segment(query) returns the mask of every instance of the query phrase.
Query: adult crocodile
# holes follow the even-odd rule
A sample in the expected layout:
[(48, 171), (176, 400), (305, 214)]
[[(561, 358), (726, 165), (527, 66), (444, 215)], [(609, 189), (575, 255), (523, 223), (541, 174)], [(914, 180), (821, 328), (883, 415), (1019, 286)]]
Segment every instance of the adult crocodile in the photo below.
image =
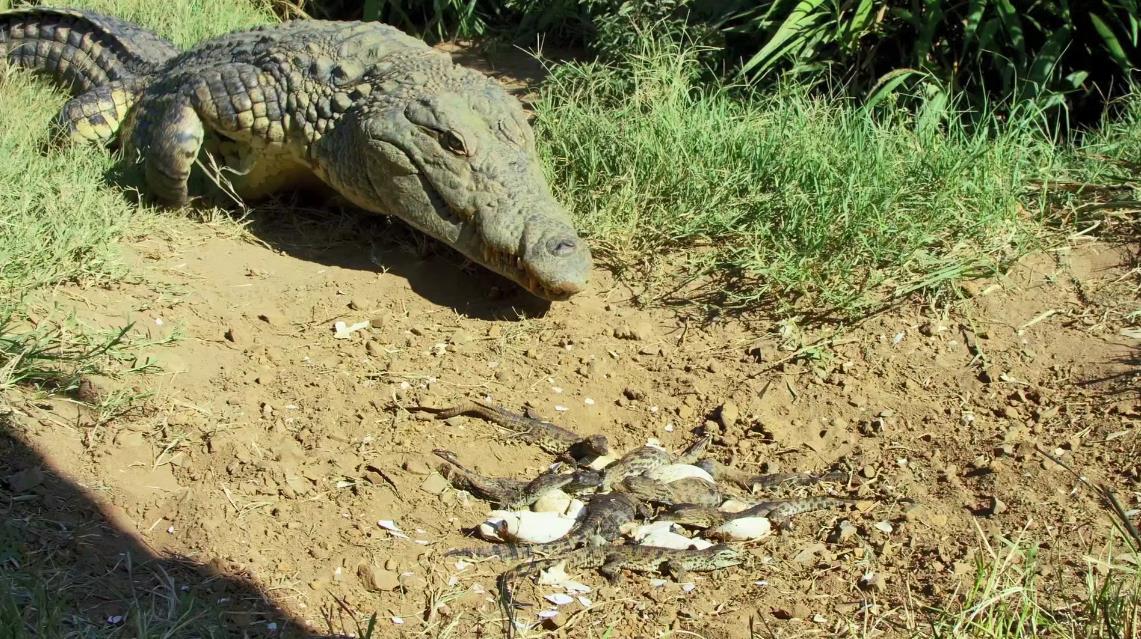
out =
[(245, 200), (255, 200), (284, 189), (311, 184), (329, 187), (362, 209), (396, 217), (548, 300), (563, 300), (584, 289), (591, 264), (590, 251), (551, 192), (538, 162), (533, 135), (520, 104), (492, 79), (453, 63), (449, 56), (392, 27), (378, 23), (299, 20), (222, 35), (182, 51), (160, 36), (116, 18), (78, 10), (39, 7), (0, 12), (0, 52), (9, 62), (48, 74), (75, 93), (56, 118), (55, 129), (64, 140), (119, 146), (128, 160), (142, 164), (149, 194), (162, 204), (182, 207), (191, 197), (189, 181), (196, 163), (223, 167), (212, 176), (225, 178), (225, 188)]

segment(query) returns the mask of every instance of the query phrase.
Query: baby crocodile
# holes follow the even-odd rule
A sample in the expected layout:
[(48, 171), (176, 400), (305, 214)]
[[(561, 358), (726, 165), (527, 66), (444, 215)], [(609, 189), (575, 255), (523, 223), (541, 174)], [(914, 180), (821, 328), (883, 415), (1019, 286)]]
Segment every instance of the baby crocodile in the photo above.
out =
[(755, 474), (732, 467), (710, 459), (707, 459), (695, 464), (708, 472), (718, 481), (726, 481), (737, 485), (747, 490), (769, 490), (783, 486), (807, 486), (822, 482), (844, 481), (846, 474), (839, 471), (833, 471), (820, 475), (814, 475), (807, 473), (791, 473)]
[(587, 470), (571, 473), (545, 472), (529, 482), (508, 478), (486, 477), (463, 466), (453, 452), (443, 449), (436, 449), (432, 452), (448, 463), (439, 465), (438, 470), (455, 488), (469, 492), (479, 498), (492, 502), (500, 507), (512, 510), (529, 507), (550, 491), (561, 489), (574, 492), (599, 485), (601, 478), (599, 472)]
[(451, 550), (445, 554), (449, 556), (484, 557), (495, 557), (507, 561), (512, 561), (567, 553), (583, 546), (607, 544), (620, 536), (622, 526), (636, 517), (638, 506), (630, 497), (622, 493), (610, 493), (591, 496), (587, 502), (582, 520), (562, 538), (546, 543), (505, 545)]
[(693, 504), (715, 507), (724, 502), (724, 497), (717, 487), (705, 480), (697, 477), (689, 477), (666, 483), (659, 482), (642, 476), (628, 476), (617, 487), (640, 501), (670, 506), (681, 504)]
[(733, 513), (721, 511), (714, 507), (692, 503), (676, 505), (663, 515), (662, 519), (676, 522), (681, 525), (702, 529), (718, 526), (730, 520), (748, 517), (767, 517), (776, 528), (787, 528), (793, 516), (808, 512), (839, 507), (845, 505), (858, 503), (858, 500), (825, 496), (798, 499), (765, 501), (742, 511)]
[(615, 485), (629, 477), (642, 475), (654, 469), (671, 463), (690, 464), (694, 463), (710, 442), (710, 437), (705, 437), (696, 441), (675, 457), (660, 447), (647, 445), (633, 450), (603, 469), (602, 490), (609, 490)]
[(607, 439), (602, 435), (592, 435), (585, 438), (571, 431), (547, 421), (511, 412), (503, 408), (479, 399), (468, 399), (455, 406), (444, 408), (417, 406), (413, 410), (434, 413), (437, 420), (444, 420), (460, 415), (476, 416), (501, 426), (513, 433), (513, 438), (529, 444), (535, 444), (545, 451), (557, 455), (568, 457), (578, 462), (588, 463), (591, 459), (607, 454), (609, 449)]

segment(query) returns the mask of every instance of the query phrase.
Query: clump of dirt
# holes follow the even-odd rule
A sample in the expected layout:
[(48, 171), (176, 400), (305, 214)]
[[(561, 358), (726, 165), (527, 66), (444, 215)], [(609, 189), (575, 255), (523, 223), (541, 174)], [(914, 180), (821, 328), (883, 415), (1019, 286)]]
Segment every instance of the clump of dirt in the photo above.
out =
[[(910, 602), (938, 603), (974, 572), (978, 549), (1020, 535), (1040, 542), (1045, 564), (1070, 567), (1111, 533), (1106, 516), (1072, 475), (1034, 450), (1040, 446), (1089, 477), (1116, 486), (1134, 509), (1137, 503), (1137, 336), (1126, 324), (1128, 255), (1098, 242), (1027, 260), (1002, 280), (968, 286), (969, 300), (943, 309), (904, 307), (816, 343), (790, 325), (752, 329), (736, 320), (701, 326), (666, 310), (636, 309), (627, 292), (601, 271), (589, 292), (545, 310), (492, 275), (462, 266), (447, 252), (428, 258), (390, 248), (377, 263), (374, 243), (337, 243), (328, 251), (279, 249), (213, 236), (208, 228), (189, 226), (182, 241), (149, 240), (132, 248), (143, 281), (100, 291), (61, 289), (84, 321), (111, 326), (134, 320), (136, 333), (166, 344), (148, 350), (160, 372), (98, 380), (104, 393), (131, 386), (152, 393), (143, 410), (101, 423), (96, 414), (61, 400), (41, 405), (20, 422), (25, 437), (79, 484), (99, 487), (115, 519), (157, 552), (180, 555), (262, 584), (277, 605), (316, 627), (333, 594), (351, 609), (380, 613), (385, 637), (458, 622), (464, 636), (500, 630), (492, 564), (460, 568), (442, 552), (471, 543), (462, 530), (480, 520), (487, 506), (448, 487), (433, 470), (435, 447), (455, 450), (464, 463), (485, 474), (534, 477), (550, 458), (532, 447), (506, 442), (482, 421), (459, 417), (441, 423), (416, 419), (405, 406), (447, 405), (467, 396), (487, 397), (514, 410), (525, 406), (581, 434), (605, 433), (615, 450), (630, 450), (652, 437), (676, 451), (701, 432), (714, 434), (713, 453), (722, 461), (759, 472), (846, 470), (851, 493), (878, 500), (869, 511), (805, 514), (795, 529), (754, 545), (764, 573), (733, 570), (696, 578), (693, 590), (632, 577), (616, 587), (584, 574), (592, 606), (570, 603), (547, 626), (614, 627), (618, 636), (650, 636), (671, 628), (735, 638), (751, 623), (837, 629), (857, 612), (879, 618)], [(1080, 570), (1070, 571), (1058, 592), (1079, 587)], [(369, 325), (338, 337), (334, 323)], [(379, 522), (393, 522), (404, 535), (394, 534)]]

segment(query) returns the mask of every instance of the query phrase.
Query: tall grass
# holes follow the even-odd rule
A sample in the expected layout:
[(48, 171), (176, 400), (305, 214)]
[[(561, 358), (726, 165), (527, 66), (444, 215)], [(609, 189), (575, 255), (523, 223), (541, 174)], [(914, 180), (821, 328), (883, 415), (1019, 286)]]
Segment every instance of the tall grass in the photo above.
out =
[[(824, 1), (816, 0), (565, 0), (284, 0), (282, 6), (298, 4), (323, 17), (380, 20), (434, 39), (506, 36), (530, 44), (541, 38), (550, 43), (588, 45), (597, 53), (619, 59), (639, 43), (638, 31), (652, 25), (671, 33), (699, 33), (702, 41), (717, 47), (710, 57), (728, 75), (740, 73), (766, 85), (787, 74), (811, 83), (826, 78), (845, 87), (850, 95), (862, 97), (887, 84), (929, 81), (975, 103), (1031, 101), (1043, 108), (1064, 107), (1082, 123), (1095, 122), (1108, 96), (1119, 96), (1141, 63), (1141, 3), (1137, 0), (1095, 0), (1087, 2), (1013, 2), (1006, 0), (895, 2), (883, 0)], [(1076, 120), (1058, 119), (1061, 126)]]
[(565, 64), (554, 69), (535, 106), (541, 150), (557, 189), (595, 240), (610, 246), (617, 263), (633, 263), (651, 259), (688, 264), (689, 272), (705, 276), (711, 289), (725, 293), (720, 302), (738, 306), (774, 304), (784, 310), (797, 301), (854, 311), (882, 298), (889, 279), (900, 285), (937, 273), (951, 275), (1002, 261), (1030, 239), (1033, 220), (1043, 212), (1037, 202), (1023, 197), (1028, 176), (1057, 161), (1055, 149), (1040, 131), (1038, 114), (1030, 110), (1004, 121), (983, 113), (969, 125), (947, 106), (916, 113), (885, 102), (871, 112), (848, 100), (827, 98), (793, 83), (765, 93), (702, 82), (698, 50), (669, 41), (646, 39), (639, 53), (618, 66), (594, 62)]
[[(1014, 639), (1024, 637), (1053, 637), (1095, 639), (1118, 639), (1136, 636), (1141, 627), (1141, 572), (1138, 565), (1141, 555), (1127, 547), (1109, 547), (1098, 557), (1084, 556), (1084, 573), (1067, 575), (1062, 569), (1048, 570), (1040, 560), (1037, 545), (1023, 540), (1003, 540), (1004, 547), (995, 547), (984, 540), (976, 556), (974, 578), (942, 607), (932, 610), (930, 631), (919, 635), (947, 638), (987, 637), (993, 639)], [(1084, 597), (1075, 595), (1064, 581), (1080, 577), (1084, 582)]]

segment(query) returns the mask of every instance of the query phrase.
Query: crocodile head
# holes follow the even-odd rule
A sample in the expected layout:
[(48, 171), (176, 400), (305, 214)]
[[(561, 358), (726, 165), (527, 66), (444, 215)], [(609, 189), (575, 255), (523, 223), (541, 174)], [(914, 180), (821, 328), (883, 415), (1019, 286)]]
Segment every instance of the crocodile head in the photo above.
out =
[(710, 547), (705, 551), (708, 555), (708, 563), (710, 568), (724, 568), (741, 564), (746, 562), (746, 557), (742, 551), (727, 544), (717, 544)]
[(584, 289), (592, 263), (589, 248), (573, 227), (569, 214), (552, 195), (539, 163), (533, 133), (518, 101), (491, 79), (445, 61), (429, 60), (434, 65), (393, 74), (391, 69), (363, 79), (371, 88), (361, 97), (359, 88), (352, 104), (315, 149), (323, 179), (365, 209), (391, 215), (457, 249), (472, 260), (515, 281), (540, 298), (561, 301)]

